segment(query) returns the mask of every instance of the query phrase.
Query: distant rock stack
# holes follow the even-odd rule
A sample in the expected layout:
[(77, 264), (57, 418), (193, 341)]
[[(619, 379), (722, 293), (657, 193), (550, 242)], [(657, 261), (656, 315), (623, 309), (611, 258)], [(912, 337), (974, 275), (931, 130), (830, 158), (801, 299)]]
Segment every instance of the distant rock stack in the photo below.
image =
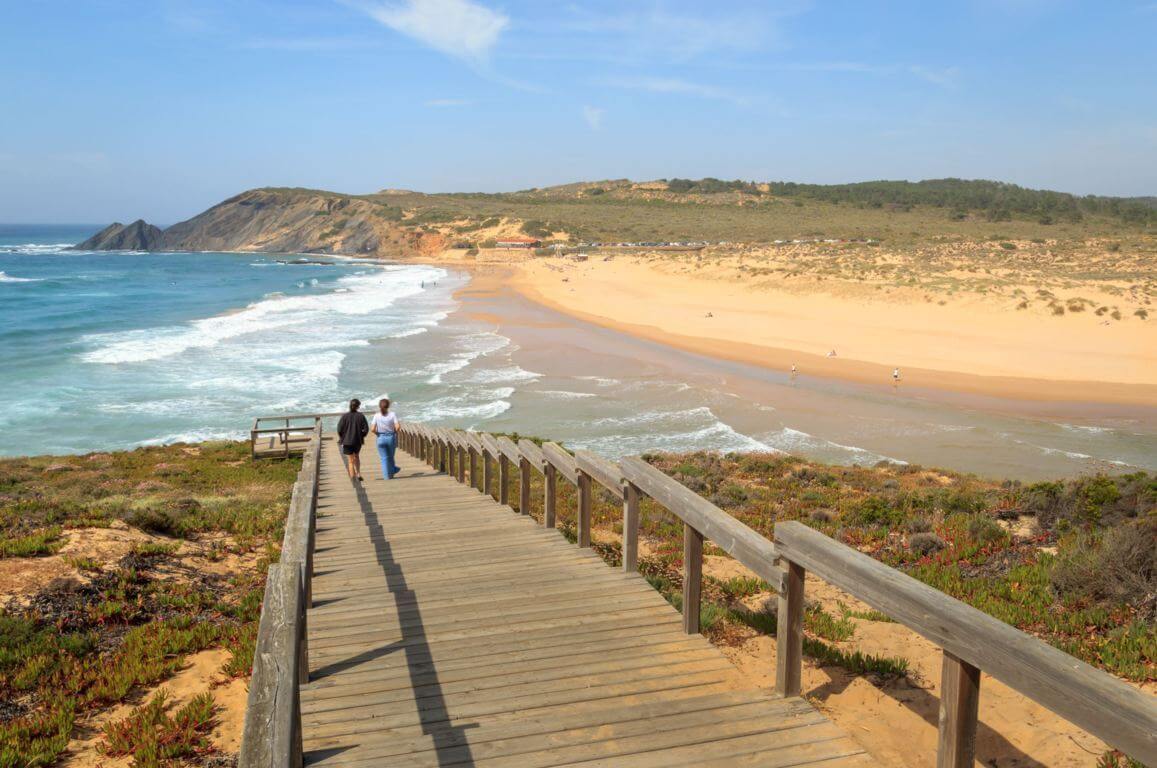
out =
[(113, 223), (90, 238), (72, 248), (78, 250), (126, 250), (149, 251), (160, 249), (164, 233), (160, 228), (139, 219), (128, 225)]

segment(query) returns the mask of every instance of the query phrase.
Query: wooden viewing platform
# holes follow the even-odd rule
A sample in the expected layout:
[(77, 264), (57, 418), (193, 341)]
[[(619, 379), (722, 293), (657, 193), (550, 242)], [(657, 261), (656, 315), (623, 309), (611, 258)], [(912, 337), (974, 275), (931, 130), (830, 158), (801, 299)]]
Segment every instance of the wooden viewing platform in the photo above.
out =
[[(407, 425), (398, 454), (401, 475), (384, 482), (373, 446), (363, 451), (363, 484), (349, 481), (338, 449), (315, 420), (289, 511), (280, 562), (270, 568), (257, 643), (239, 767), (354, 766), (616, 766), (864, 766), (876, 763), (840, 729), (800, 697), (805, 567), (944, 647), (938, 766), (972, 768), (981, 668), (1145, 763), (1157, 756), (1157, 711), (1150, 696), (798, 523), (780, 522), (773, 543), (637, 458), (613, 463), (592, 454), (482, 434)], [(698, 634), (703, 543), (707, 538), (770, 583), (779, 595), (775, 691), (762, 690), (743, 678), (719, 651)], [(639, 501), (645, 494), (685, 523), (682, 616), (637, 573)], [(590, 549), (592, 490), (598, 484), (623, 498), (623, 567), (611, 568)], [(553, 529), (558, 479), (577, 486), (577, 548)], [(532, 472), (544, 477), (543, 525), (507, 505), (513, 473), (519, 473), (519, 510), (530, 512)]]

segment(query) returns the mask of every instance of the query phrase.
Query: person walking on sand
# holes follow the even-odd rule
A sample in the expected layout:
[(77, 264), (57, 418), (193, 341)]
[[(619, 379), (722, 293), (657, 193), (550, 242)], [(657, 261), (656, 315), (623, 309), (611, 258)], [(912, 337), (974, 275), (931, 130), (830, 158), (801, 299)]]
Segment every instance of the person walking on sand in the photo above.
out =
[(365, 438), (369, 431), (369, 426), (364, 415), (358, 412), (361, 404), (357, 398), (350, 400), (349, 411), (340, 418), (337, 429), (342, 455), (346, 456), (347, 468), (351, 480), (361, 481), (360, 452), (364, 444)]
[(399, 427), (399, 421), (394, 413), (390, 412), (390, 399), (382, 398), (379, 402), (379, 413), (375, 414), (372, 421), (371, 430), (376, 436), (376, 443), (381, 462), (383, 480), (392, 479), (401, 470), (395, 463), (395, 453), (397, 445), (397, 431)]
[(898, 384), (901, 377), (900, 370), (897, 366), (893, 371), (892, 376), (894, 386)]

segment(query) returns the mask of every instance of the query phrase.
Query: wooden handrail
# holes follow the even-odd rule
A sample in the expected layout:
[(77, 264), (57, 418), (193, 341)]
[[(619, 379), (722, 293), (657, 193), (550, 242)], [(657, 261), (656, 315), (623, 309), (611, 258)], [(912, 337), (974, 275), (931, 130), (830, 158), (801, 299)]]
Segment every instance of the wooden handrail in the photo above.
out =
[[(1002, 622), (795, 521), (777, 523), (774, 543), (636, 456), (614, 463), (586, 451), (572, 455), (554, 443), (513, 442), (483, 433), (476, 438), (485, 452), (500, 458), (504, 474), (509, 463), (540, 470), (546, 481), (544, 525), (554, 525), (555, 479), (559, 474), (579, 487), (578, 545), (589, 546), (590, 487), (593, 481), (623, 496), (623, 569), (636, 570), (640, 496), (646, 495), (684, 522), (684, 629), (698, 633), (704, 539), (708, 539), (770, 584), (778, 594), (776, 690), (783, 696), (800, 695), (805, 577), (807, 569), (941, 646), (943, 654), (938, 768), (972, 768), (981, 669), (1143, 763), (1157, 765), (1157, 709), (1153, 697)], [(506, 503), (505, 479), (500, 500)], [(524, 470), (523, 487), (530, 485)]]
[(773, 564), (779, 554), (774, 544), (749, 527), (638, 457), (627, 457), (618, 462), (625, 479), (752, 571), (778, 591), (782, 588), (784, 571)]
[(499, 436), (496, 441), (498, 447), (501, 455), (505, 456), (511, 463), (518, 464), (522, 457), (517, 446), (506, 436)]
[(940, 646), (959, 662), (980, 669), (1145, 764), (1157, 764), (1157, 708), (1153, 697), (1007, 624), (795, 521), (777, 523), (774, 534), (781, 557), (814, 573), (819, 578), (842, 589)]
[(315, 424), (294, 485), (287, 515), (280, 562), (270, 566), (259, 624), (238, 764), (239, 768), (299, 768), (302, 764), (302, 744), (299, 695), (299, 684), (308, 680), (307, 610), (311, 603), (311, 586), (319, 477), (322, 426), (319, 419)]
[(619, 466), (595, 454), (580, 450), (575, 452), (574, 459), (578, 471), (584, 472), (606, 489), (617, 495), (622, 493), (623, 483), (623, 474)]
[(527, 459), (534, 468), (541, 473), (545, 467), (546, 461), (542, 451), (537, 444), (527, 438), (521, 438), (518, 443), (517, 446), (522, 456)]
[(574, 458), (558, 445), (552, 442), (547, 442), (542, 445), (542, 451), (545, 459), (571, 484), (578, 484), (577, 467)]

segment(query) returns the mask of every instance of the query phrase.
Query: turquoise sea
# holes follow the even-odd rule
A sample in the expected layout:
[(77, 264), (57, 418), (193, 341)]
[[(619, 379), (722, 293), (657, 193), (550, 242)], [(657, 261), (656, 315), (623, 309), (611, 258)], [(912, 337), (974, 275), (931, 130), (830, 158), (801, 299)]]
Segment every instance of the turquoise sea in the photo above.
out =
[(99, 226), (0, 226), (0, 455), (86, 452), (183, 441), (246, 437), (254, 416), (341, 410), (351, 395), (370, 400), (389, 393), (402, 417), (450, 426), (541, 435), (613, 456), (655, 450), (785, 451), (835, 463), (907, 462), (1020, 479), (1157, 468), (1157, 416), (1153, 409), (1007, 402), (849, 384), (706, 359), (575, 321), (519, 297), (471, 295), (467, 273), (424, 265), (395, 265), (325, 256), (217, 253), (79, 252), (66, 247), (91, 235)]

